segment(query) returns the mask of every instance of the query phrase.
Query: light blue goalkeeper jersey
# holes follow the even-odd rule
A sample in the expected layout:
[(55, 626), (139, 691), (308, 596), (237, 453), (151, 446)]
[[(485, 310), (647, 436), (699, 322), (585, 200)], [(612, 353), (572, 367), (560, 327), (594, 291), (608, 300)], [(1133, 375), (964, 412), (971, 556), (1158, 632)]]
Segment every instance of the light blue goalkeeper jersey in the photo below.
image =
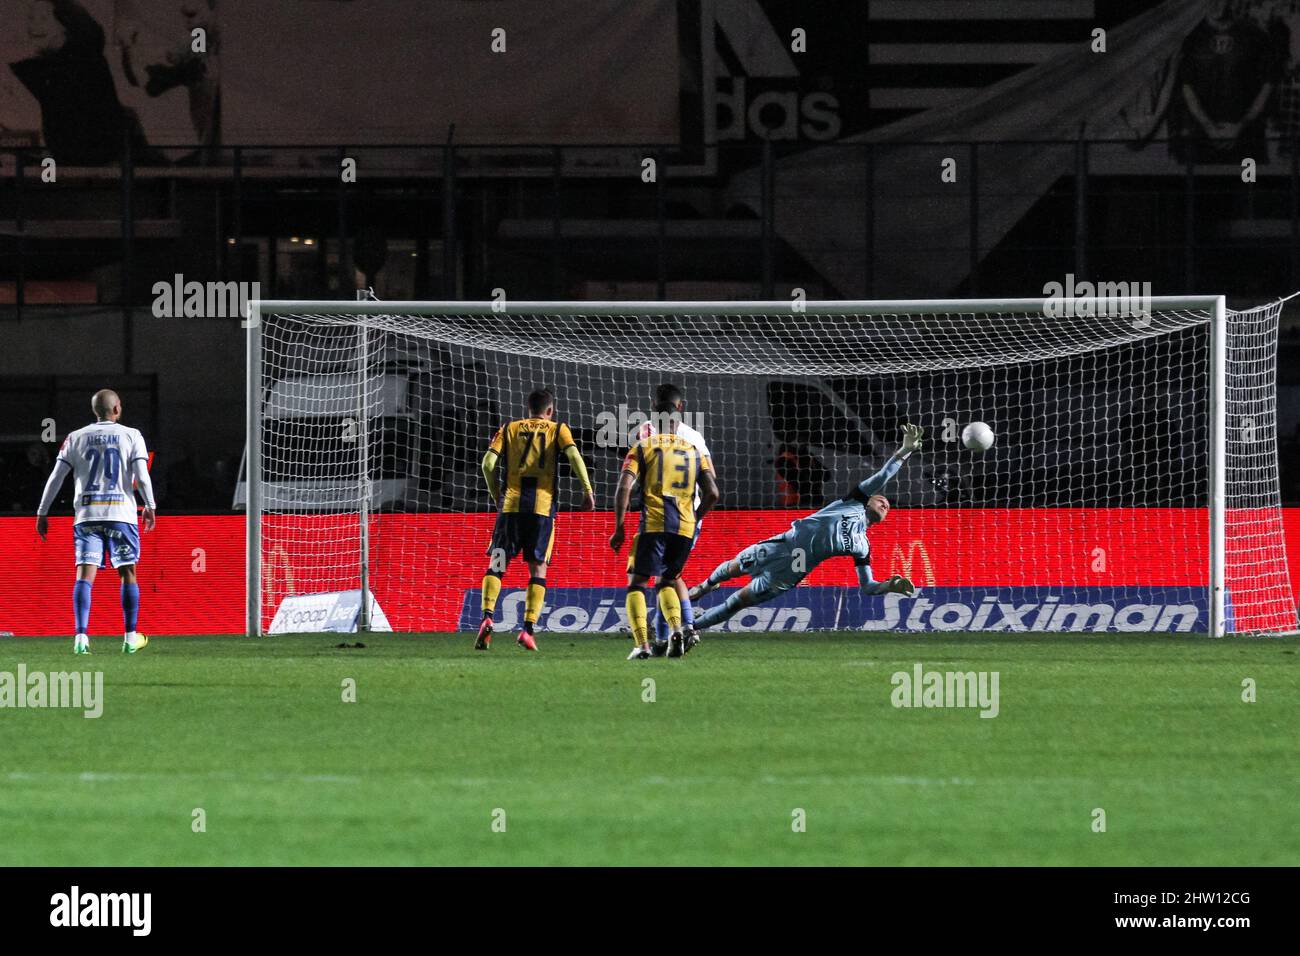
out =
[(782, 536), (789, 545), (802, 549), (807, 558), (808, 568), (834, 557), (852, 557), (857, 565), (868, 565), (870, 561), (870, 544), (866, 534), (869, 524), (866, 511), (866, 503), (870, 496), (880, 492), (901, 467), (902, 460), (893, 456), (881, 470), (861, 482), (850, 494), (827, 505), (817, 512), (793, 522), (790, 529)]

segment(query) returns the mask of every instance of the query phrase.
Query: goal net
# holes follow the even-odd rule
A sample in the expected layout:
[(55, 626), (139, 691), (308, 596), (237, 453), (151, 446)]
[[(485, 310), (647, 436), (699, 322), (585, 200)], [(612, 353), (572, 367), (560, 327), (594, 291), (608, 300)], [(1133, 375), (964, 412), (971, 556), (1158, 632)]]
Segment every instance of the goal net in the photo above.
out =
[[(1277, 467), (1275, 376), (1279, 304), (1233, 313), (1215, 297), (1144, 302), (1019, 300), (888, 303), (522, 303), (497, 311), (491, 303), (257, 302), (249, 331), (249, 450), (240, 495), (249, 509), (249, 632), (264, 633), (285, 597), (362, 590), (399, 632), (474, 630), (494, 516), (479, 465), (496, 428), (519, 416), (531, 389), (550, 387), (587, 463), (599, 503), (596, 513), (579, 513), (580, 488), (561, 459), (555, 544), (539, 631), (622, 632), (626, 557), (610, 550), (612, 496), (624, 455), (660, 383), (678, 384), (686, 395), (685, 417), (709, 443), (724, 497), (704, 523), (684, 577), (693, 584), (742, 547), (780, 533), (879, 468), (896, 447), (905, 421), (926, 427), (925, 446), (886, 488), (894, 509), (871, 533), (874, 575), (905, 574), (919, 586), (916, 595), (862, 596), (849, 560), (826, 561), (789, 592), (727, 622), (730, 630), (875, 630), (1280, 632), (1296, 630), (1296, 612), (1286, 559)], [(505, 573), (496, 626), (519, 627), (528, 568), (518, 560)], [(959, 432), (971, 420), (989, 423), (997, 442), (983, 454), (964, 448)], [(701, 603), (726, 599), (724, 588)]]

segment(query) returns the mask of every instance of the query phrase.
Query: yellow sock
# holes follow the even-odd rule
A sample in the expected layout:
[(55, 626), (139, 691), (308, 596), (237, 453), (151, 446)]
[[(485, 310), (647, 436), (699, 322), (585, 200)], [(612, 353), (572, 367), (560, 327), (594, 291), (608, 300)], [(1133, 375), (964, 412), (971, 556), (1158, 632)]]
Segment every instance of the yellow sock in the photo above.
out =
[(675, 588), (670, 585), (658, 589), (658, 607), (668, 625), (671, 632), (676, 634), (682, 630), (682, 609), (679, 597), (676, 592)]
[(484, 576), (481, 587), (482, 593), (482, 605), (484, 616), (491, 616), (494, 612), (502, 584), (501, 579), (498, 575), (490, 573)]
[(524, 620), (527, 625), (535, 624), (539, 617), (543, 607), (546, 587), (544, 578), (530, 578), (526, 594)]
[(644, 589), (640, 588), (629, 588), (626, 595), (626, 606), (629, 624), (632, 634), (634, 643), (638, 646), (648, 643), (648, 621), (647, 604)]

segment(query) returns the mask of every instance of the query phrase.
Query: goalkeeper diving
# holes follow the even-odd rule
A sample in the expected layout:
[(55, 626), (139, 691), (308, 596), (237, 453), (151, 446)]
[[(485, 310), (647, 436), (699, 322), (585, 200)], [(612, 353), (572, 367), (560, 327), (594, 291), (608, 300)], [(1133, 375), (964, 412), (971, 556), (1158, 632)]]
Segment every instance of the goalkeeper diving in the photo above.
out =
[(808, 516), (794, 521), (789, 531), (745, 548), (735, 557), (718, 565), (706, 580), (689, 591), (692, 602), (716, 589), (722, 582), (745, 574), (751, 577), (749, 584), (730, 595), (725, 602), (696, 615), (696, 628), (703, 629), (720, 624), (745, 609), (766, 602), (796, 586), (814, 567), (831, 558), (848, 557), (854, 560), (861, 592), (870, 595), (889, 593), (912, 594), (915, 590), (912, 582), (899, 574), (877, 582), (871, 572), (871, 549), (867, 531), (887, 517), (891, 505), (881, 491), (912, 453), (921, 447), (923, 431), (918, 425), (904, 424), (902, 445), (880, 470), (854, 487), (848, 494)]

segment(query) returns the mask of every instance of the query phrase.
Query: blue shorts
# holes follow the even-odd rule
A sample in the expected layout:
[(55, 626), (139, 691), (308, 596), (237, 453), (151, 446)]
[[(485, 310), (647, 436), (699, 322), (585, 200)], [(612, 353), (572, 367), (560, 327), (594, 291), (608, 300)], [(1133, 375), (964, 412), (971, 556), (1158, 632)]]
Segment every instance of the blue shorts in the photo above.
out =
[(516, 512), (503, 512), (498, 514), (494, 528), (492, 539), (487, 552), (495, 561), (497, 551), (504, 561), (508, 562), (522, 552), (526, 561), (550, 563), (553, 548), (555, 532), (554, 518), (550, 516)]
[(85, 522), (74, 525), (74, 546), (77, 565), (87, 564), (97, 567), (102, 566), (106, 552), (112, 568), (118, 568), (137, 564), (140, 556), (139, 530), (137, 524), (122, 522)]
[(796, 569), (796, 549), (781, 536), (752, 545), (741, 552), (737, 557), (741, 572), (752, 576), (748, 587), (750, 591), (765, 600), (785, 592), (798, 585), (810, 569), (803, 563), (800, 569)]
[(695, 538), (667, 532), (639, 532), (634, 539), (634, 550), (631, 561), (630, 572), (643, 577), (656, 577), (659, 583), (676, 580), (681, 575), (695, 542)]

